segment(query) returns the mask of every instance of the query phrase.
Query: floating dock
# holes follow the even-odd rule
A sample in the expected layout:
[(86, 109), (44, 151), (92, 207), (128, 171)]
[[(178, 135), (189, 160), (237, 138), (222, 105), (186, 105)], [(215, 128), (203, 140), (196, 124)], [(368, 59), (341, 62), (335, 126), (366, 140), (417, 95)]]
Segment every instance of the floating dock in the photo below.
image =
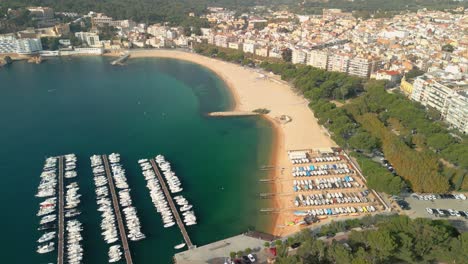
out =
[(59, 205), (58, 212), (58, 241), (57, 248), (58, 252), (57, 257), (57, 264), (64, 264), (64, 173), (63, 156), (58, 156), (58, 171), (59, 169), (58, 178), (58, 207)]
[(156, 164), (154, 159), (151, 159), (150, 161), (154, 171), (157, 176), (162, 188), (168, 202), (178, 225), (186, 243), (186, 244), (190, 250), (191, 249), (195, 248), (195, 247), (192, 243), (188, 234), (185, 228), (185, 226), (176, 208), (172, 198), (170, 194), (166, 184)]
[(113, 205), (118, 224), (119, 231), (122, 242), (122, 244), (126, 261), (127, 264), (133, 264), (133, 263), (129, 246), (127, 239), (125, 228), (123, 222), (117, 195), (116, 193), (114, 184), (110, 169), (108, 160), (107, 155), (102, 155), (102, 157), (107, 177), (110, 190), (112, 197)]

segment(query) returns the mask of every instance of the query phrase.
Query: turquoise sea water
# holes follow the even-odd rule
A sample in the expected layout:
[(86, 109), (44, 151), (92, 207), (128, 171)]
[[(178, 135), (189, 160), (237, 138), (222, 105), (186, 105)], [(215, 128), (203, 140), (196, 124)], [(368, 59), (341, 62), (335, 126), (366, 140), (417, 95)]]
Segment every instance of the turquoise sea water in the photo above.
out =
[(150, 200), (137, 160), (161, 153), (171, 162), (184, 187), (184, 194), (194, 206), (199, 225), (188, 227), (188, 231), (194, 244), (201, 245), (252, 229), (265, 230), (268, 226), (268, 218), (259, 214), (257, 210), (268, 202), (257, 199), (255, 195), (269, 188), (257, 182), (260, 177), (267, 177), (257, 169), (268, 162), (272, 135), (271, 126), (261, 118), (207, 118), (205, 112), (226, 110), (231, 107), (232, 102), (224, 83), (212, 72), (198, 65), (170, 59), (130, 59), (124, 67), (111, 66), (106, 57), (51, 59), (40, 65), (35, 65), (19, 62), (0, 70), (0, 170), (2, 189), (0, 193), (2, 237), (0, 241), (3, 263), (46, 263), (56, 261), (56, 252), (40, 255), (35, 252), (40, 232), (36, 230), (40, 219), (36, 215), (41, 199), (34, 197), (45, 157), (76, 152), (78, 159), (78, 180), (82, 197), (80, 220), (84, 223), (84, 263), (107, 263), (107, 247), (100, 234), (100, 217), (97, 211), (89, 155), (119, 152), (126, 170), (132, 197), (142, 224), (142, 230), (147, 236), (146, 240), (130, 243), (134, 263), (171, 263), (175, 245), (181, 243), (183, 239), (177, 226), (165, 230)]

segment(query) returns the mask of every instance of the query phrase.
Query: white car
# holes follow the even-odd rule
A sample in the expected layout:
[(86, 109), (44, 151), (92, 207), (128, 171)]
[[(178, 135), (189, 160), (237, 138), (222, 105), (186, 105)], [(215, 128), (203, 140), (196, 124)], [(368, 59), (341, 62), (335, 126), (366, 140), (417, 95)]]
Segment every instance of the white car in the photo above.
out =
[(247, 256), (252, 263), (256, 261), (256, 260), (252, 254), (248, 254)]

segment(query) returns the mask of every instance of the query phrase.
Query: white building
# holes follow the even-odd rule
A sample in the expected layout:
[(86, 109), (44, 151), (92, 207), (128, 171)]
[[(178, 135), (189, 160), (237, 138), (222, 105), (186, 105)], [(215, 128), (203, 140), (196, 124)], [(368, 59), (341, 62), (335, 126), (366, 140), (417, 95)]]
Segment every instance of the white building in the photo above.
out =
[(378, 61), (361, 57), (356, 56), (349, 61), (348, 74), (360, 77), (367, 78), (378, 68)]
[(306, 62), (307, 56), (307, 52), (301, 49), (295, 48), (292, 51), (292, 58), (291, 62), (294, 64), (305, 64)]
[(76, 48), (73, 50), (61, 50), (60, 53), (61, 56), (65, 56), (82, 55), (102, 55), (104, 52), (104, 48)]
[(214, 38), (214, 45), (218, 46), (219, 47), (227, 48), (228, 47), (228, 43), (229, 39), (227, 36), (223, 35), (216, 35)]
[(329, 62), (328, 60), (327, 70), (330, 71), (342, 72), (347, 73), (349, 68), (350, 56), (347, 54), (335, 54), (330, 56), (329, 57)]
[(468, 121), (468, 74), (465, 73), (453, 74), (440, 70), (441, 71), (430, 72), (416, 78), (411, 96), (412, 100), (420, 102), (424, 106), (432, 108), (438, 111), (442, 115), (440, 116), (453, 127), (464, 133), (468, 133), (468, 129), (467, 125)]
[(170, 29), (166, 31), (166, 38), (170, 40), (172, 40), (176, 39), (178, 34), (177, 35), (177, 31)]
[(91, 47), (98, 47), (102, 46), (99, 39), (99, 35), (95, 33), (87, 32), (77, 32), (76, 31), (75, 36), (79, 39), (84, 43)]
[(328, 57), (329, 57), (327, 52), (319, 50), (314, 50), (310, 51), (307, 57), (307, 65), (309, 65), (313, 67), (322, 69), (326, 70), (327, 69), (328, 61)]
[(243, 52), (247, 53), (251, 53), (254, 54), (255, 52), (256, 47), (255, 43), (244, 43), (243, 46)]
[(386, 80), (393, 84), (398, 83), (396, 82), (400, 81), (401, 76), (399, 72), (397, 71), (392, 71), (380, 70), (376, 72), (371, 76), (377, 80)]
[(40, 39), (28, 38), (18, 39), (13, 36), (0, 36), (0, 54), (14, 53), (21, 54), (30, 54), (38, 52), (42, 50), (42, 45)]
[(159, 25), (152, 25), (147, 28), (147, 33), (152, 35), (156, 37), (165, 37), (168, 29), (168, 27)]
[(451, 124), (453, 127), (466, 134), (468, 134), (468, 88), (464, 91), (459, 91), (452, 95), (448, 106), (447, 113), (445, 118), (447, 122)]

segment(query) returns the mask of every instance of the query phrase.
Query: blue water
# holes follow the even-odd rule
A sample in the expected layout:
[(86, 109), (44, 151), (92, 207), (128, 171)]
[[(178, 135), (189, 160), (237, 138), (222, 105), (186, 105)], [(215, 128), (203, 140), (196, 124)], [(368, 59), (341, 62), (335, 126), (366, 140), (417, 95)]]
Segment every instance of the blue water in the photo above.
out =
[(194, 244), (201, 245), (252, 229), (266, 230), (270, 219), (257, 213), (268, 202), (257, 199), (257, 194), (268, 189), (257, 181), (264, 176), (257, 168), (268, 163), (273, 131), (268, 123), (260, 118), (206, 118), (206, 112), (227, 110), (232, 106), (232, 101), (223, 81), (207, 69), (191, 63), (169, 59), (131, 59), (122, 67), (111, 66), (105, 57), (51, 59), (39, 65), (18, 62), (0, 70), (0, 166), (2, 181), (0, 225), (4, 228), (1, 243), (3, 263), (46, 263), (56, 260), (56, 252), (40, 255), (35, 252), (40, 232), (36, 230), (40, 219), (36, 215), (41, 199), (34, 197), (45, 156), (76, 153), (78, 158), (78, 180), (82, 197), (80, 220), (84, 223), (84, 263), (107, 263), (107, 247), (101, 236), (89, 159), (89, 155), (119, 152), (126, 170), (132, 197), (142, 224), (142, 231), (149, 237), (142, 241), (129, 243), (135, 263), (171, 263), (175, 245), (181, 243), (183, 239), (177, 227), (165, 229), (152, 204), (137, 160), (161, 153), (171, 162), (184, 187), (183, 193), (194, 206), (199, 225), (187, 227)]

